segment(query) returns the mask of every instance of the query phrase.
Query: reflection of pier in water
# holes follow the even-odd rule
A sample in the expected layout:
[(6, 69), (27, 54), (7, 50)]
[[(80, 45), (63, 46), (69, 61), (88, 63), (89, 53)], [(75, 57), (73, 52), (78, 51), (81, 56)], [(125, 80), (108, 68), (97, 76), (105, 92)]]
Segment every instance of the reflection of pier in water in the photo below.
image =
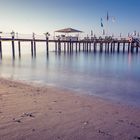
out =
[(128, 40), (119, 40), (115, 39), (107, 40), (103, 39), (85, 40), (80, 40), (76, 41), (70, 40), (59, 40), (61, 39), (55, 40), (51, 40), (46, 37), (46, 39), (34, 39), (36, 38), (30, 39), (17, 39), (13, 37), (11, 38), (0, 38), (0, 57), (2, 60), (2, 42), (11, 42), (12, 52), (13, 59), (15, 59), (15, 42), (18, 42), (18, 54), (20, 59), (21, 57), (21, 42), (30, 42), (31, 44), (31, 55), (32, 57), (36, 57), (36, 42), (42, 42), (46, 43), (46, 53), (48, 56), (49, 50), (49, 43), (54, 43), (55, 45), (55, 51), (60, 53), (60, 52), (64, 51), (65, 52), (74, 52), (72, 51), (78, 52), (83, 51), (88, 52), (92, 51), (94, 52), (98, 51), (102, 53), (103, 52), (108, 52), (112, 53), (116, 51), (117, 52), (119, 53), (121, 49), (124, 52), (129, 52), (133, 53), (134, 52), (138, 53), (139, 51), (140, 43), (136, 40), (132, 40), (131, 42)]

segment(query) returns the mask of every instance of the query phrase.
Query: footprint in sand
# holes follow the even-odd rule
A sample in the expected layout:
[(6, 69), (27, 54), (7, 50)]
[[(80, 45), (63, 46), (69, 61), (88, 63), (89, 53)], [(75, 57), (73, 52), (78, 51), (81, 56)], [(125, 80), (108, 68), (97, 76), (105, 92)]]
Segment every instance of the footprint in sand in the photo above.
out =
[(21, 121), (22, 120), (18, 119), (13, 118), (13, 121), (19, 123), (21, 123)]
[(140, 136), (135, 136), (134, 139), (136, 140), (140, 140)]
[(22, 113), (24, 114), (20, 116), (23, 117), (33, 117), (34, 119), (35, 115), (34, 117), (33, 113)]

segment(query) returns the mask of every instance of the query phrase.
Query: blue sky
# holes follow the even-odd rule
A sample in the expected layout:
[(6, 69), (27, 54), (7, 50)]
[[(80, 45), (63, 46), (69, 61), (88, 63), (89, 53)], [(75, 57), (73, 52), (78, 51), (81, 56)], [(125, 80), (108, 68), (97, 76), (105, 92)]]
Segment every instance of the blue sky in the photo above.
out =
[[(67, 27), (75, 28), (83, 31), (88, 34), (92, 29), (95, 34), (102, 34), (102, 29), (100, 25), (100, 19), (103, 18), (103, 22), (105, 30), (107, 28), (106, 21), (106, 15), (108, 10), (110, 18), (108, 25), (108, 29), (110, 34), (114, 33), (115, 34), (120, 34), (118, 33), (126, 34), (135, 30), (140, 31), (140, 15), (139, 17), (140, 9), (140, 0), (0, 0), (0, 30), (4, 32), (10, 32), (12, 29), (16, 32), (26, 33), (30, 33), (34, 32), (40, 34), (48, 31), (52, 33), (55, 30)], [(115, 23), (110, 19), (115, 16)]]

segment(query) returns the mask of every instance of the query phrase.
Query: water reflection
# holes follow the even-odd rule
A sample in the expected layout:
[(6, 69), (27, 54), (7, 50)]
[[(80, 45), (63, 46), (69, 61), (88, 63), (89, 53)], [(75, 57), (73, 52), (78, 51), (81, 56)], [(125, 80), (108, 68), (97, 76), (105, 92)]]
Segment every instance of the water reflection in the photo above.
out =
[(40, 82), (44, 84), (52, 85), (73, 90), (90, 94), (92, 94), (106, 98), (113, 99), (121, 101), (140, 106), (140, 89), (139, 85), (140, 81), (140, 54), (136, 55), (137, 54), (123, 53), (124, 52), (116, 53), (101, 53), (90, 51), (92, 52), (79, 52), (75, 53), (75, 52), (71, 53), (65, 52), (58, 53), (52, 52), (47, 55), (44, 53), (37, 54), (37, 58), (33, 58), (29, 55), (22, 55), (22, 59), (16, 59), (12, 62), (11, 59), (3, 59), (0, 63), (0, 75), (3, 76), (12, 77), (13, 79), (17, 79), (31, 81)]

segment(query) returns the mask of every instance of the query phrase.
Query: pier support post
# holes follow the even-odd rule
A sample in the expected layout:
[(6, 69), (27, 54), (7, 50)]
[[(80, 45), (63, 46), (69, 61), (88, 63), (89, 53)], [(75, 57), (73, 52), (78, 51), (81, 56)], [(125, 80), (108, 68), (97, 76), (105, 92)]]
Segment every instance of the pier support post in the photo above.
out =
[(128, 54), (130, 51), (130, 41), (128, 44)]
[(115, 45), (116, 45), (114, 41), (113, 46), (113, 52), (115, 52)]
[(75, 45), (76, 45), (76, 53), (77, 51), (77, 41)]
[(138, 53), (138, 44), (136, 47), (136, 53)]
[(71, 42), (71, 50), (73, 53), (73, 42)]
[(110, 50), (112, 53), (113, 49), (113, 43), (111, 41), (111, 46)]
[(85, 43), (83, 41), (83, 52), (85, 49)]
[(94, 52), (96, 52), (96, 42), (94, 42)]
[(58, 40), (58, 51), (60, 54), (61, 50), (61, 43), (59, 38)]
[(117, 51), (119, 54), (120, 50), (120, 42), (118, 42)]
[(105, 43), (105, 52), (107, 52), (107, 43)]
[(138, 53), (138, 50), (139, 46), (140, 45), (136, 44), (136, 53)]
[(131, 53), (135, 52), (134, 51), (134, 43), (132, 41), (131, 46)]
[(57, 52), (57, 42), (55, 40), (55, 52)]
[(31, 41), (31, 55), (33, 59), (34, 54), (33, 45), (33, 41)]
[(0, 38), (0, 59), (2, 59), (2, 44), (1, 35)]
[(12, 36), (12, 51), (13, 59), (15, 59), (15, 45), (14, 40), (14, 36)]
[(2, 42), (0, 37), (0, 59), (2, 59)]
[(79, 53), (81, 50), (81, 43), (79, 41)]
[(19, 58), (21, 58), (21, 48), (20, 41), (18, 41), (18, 46)]
[(72, 43), (70, 38), (70, 53), (72, 50)]
[(36, 57), (36, 42), (34, 38), (34, 57)]
[(64, 52), (66, 52), (66, 42), (64, 42)]
[(125, 51), (125, 42), (123, 42), (123, 54)]
[(91, 53), (91, 41), (89, 44), (89, 50)]
[(103, 49), (103, 45), (104, 44), (100, 43), (100, 53), (102, 53)]
[(109, 52), (110, 43), (108, 41), (107, 46), (107, 51)]
[(49, 52), (49, 48), (48, 37), (46, 35), (46, 54), (50, 53)]
[(88, 53), (89, 49), (89, 44), (87, 40), (86, 46), (86, 50)]

